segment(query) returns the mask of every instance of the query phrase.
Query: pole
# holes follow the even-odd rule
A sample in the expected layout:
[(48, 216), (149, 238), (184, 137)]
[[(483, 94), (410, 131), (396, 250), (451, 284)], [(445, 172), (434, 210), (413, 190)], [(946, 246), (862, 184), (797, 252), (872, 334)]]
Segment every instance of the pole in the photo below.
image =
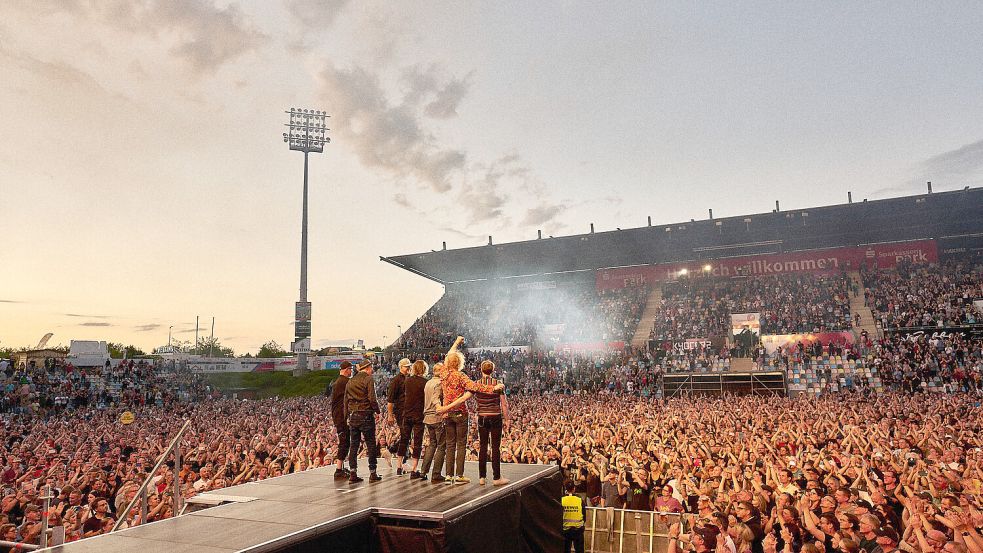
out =
[(209, 357), (213, 357), (214, 337), (215, 317), (212, 318), (211, 333), (209, 353)]
[[(309, 187), (308, 182), (309, 152), (305, 150), (304, 155), (303, 205), (302, 210), (301, 264), (300, 277), (300, 302), (307, 302), (308, 241), (308, 193)], [(300, 374), (307, 372), (308, 366), (307, 353), (302, 352), (298, 354), (298, 362), (297, 369)]]
[(43, 518), (39, 545), (42, 549), (47, 547), (48, 543), (47, 530), (48, 532), (48, 514), (50, 509), (51, 491), (50, 486), (45, 485), (42, 513)]
[(199, 317), (200, 316), (196, 315), (195, 341), (195, 352), (196, 354), (200, 354), (199, 349)]
[(172, 504), (173, 513), (172, 516), (175, 517), (180, 514), (181, 504), (181, 485), (180, 481), (181, 457), (180, 442), (178, 441), (174, 446), (173, 486), (172, 493), (173, 506)]

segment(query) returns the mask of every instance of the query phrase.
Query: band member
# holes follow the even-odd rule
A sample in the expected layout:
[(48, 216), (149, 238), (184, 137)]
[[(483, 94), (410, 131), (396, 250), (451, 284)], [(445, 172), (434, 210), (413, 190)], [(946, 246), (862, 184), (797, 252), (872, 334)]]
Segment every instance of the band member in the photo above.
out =
[(358, 373), (347, 383), (345, 397), (345, 404), (350, 435), (349, 464), (350, 473), (349, 482), (356, 483), (364, 481), (357, 476), (357, 458), (360, 445), (364, 437), (368, 455), (369, 481), (373, 482), (381, 480), (376, 471), (378, 454), (376, 438), (376, 423), (375, 416), (380, 413), (380, 408), (377, 400), (374, 383), (372, 376), (373, 368), (371, 360), (365, 359), (358, 367)]
[(338, 445), (335, 457), (337, 467), (334, 475), (335, 479), (349, 478), (349, 471), (343, 467), (349, 452), (350, 432), (345, 415), (345, 394), (347, 385), (351, 378), (352, 366), (350, 362), (344, 361), (341, 365), (339, 378), (334, 382), (331, 392), (331, 409), (333, 422), (338, 436)]
[(405, 380), (404, 387), (403, 423), (400, 430), (400, 440), (397, 452), (397, 459), (406, 459), (411, 438), (412, 437), (412, 464), (410, 479), (416, 479), (422, 477), (417, 470), (421, 455), (424, 426), (424, 404), (425, 388), (427, 381), (423, 376), (426, 372), (428, 367), (425, 361), (418, 360), (413, 363)]
[(441, 379), (444, 372), (444, 363), (436, 363), (433, 367), (433, 376), (427, 383), (424, 389), (424, 423), (429, 439), (424, 455), (420, 478), (425, 482), (432, 463), (433, 472), (429, 480), (433, 483), (443, 483), (445, 479), (441, 474), (445, 457), (445, 436), (443, 419), (437, 410), (442, 404), (442, 392)]
[[(505, 394), (495, 394), (477, 393), (473, 395), (477, 402), (477, 424), (479, 435), (479, 484), (483, 486), (486, 482), (489, 440), (491, 447), (491, 460), (493, 475), (493, 486), (508, 484), (509, 480), (501, 477), (501, 440), (504, 422), (508, 420), (508, 406)], [(493, 386), (499, 384), (498, 380), (491, 376), (495, 368), (494, 362), (485, 359), (480, 366), (482, 377), (478, 380), (478, 384)]]
[(468, 414), (466, 403), (456, 401), (467, 392), (497, 393), (504, 390), (504, 385), (500, 383), (493, 386), (476, 383), (462, 372), (465, 360), (464, 355), (457, 350), (458, 345), (464, 340), (459, 336), (445, 358), (445, 372), (442, 384), (444, 402), (454, 405), (438, 412), (446, 411), (445, 428), (446, 453), (445, 470), (448, 477), (447, 483), (456, 484), (467, 484), (471, 480), (464, 476), (464, 466), (468, 425)]
[[(399, 361), (398, 366), (399, 372), (390, 382), (387, 392), (387, 402), (388, 422), (395, 425), (400, 432), (399, 440), (394, 445), (398, 446), (403, 437), (402, 432), (403, 412), (404, 396), (405, 392), (404, 385), (406, 376), (411, 363), (409, 359), (404, 358)], [(401, 455), (397, 460), (398, 466), (397, 471), (397, 475), (402, 475), (404, 471), (403, 466), (405, 459)], [(395, 451), (393, 448), (389, 451)]]

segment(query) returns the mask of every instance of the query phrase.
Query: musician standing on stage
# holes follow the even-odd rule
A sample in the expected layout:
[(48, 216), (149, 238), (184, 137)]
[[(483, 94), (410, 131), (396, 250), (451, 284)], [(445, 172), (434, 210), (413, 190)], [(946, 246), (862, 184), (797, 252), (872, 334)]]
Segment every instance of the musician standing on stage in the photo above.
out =
[(417, 470), (421, 455), (424, 426), (424, 411), (426, 378), (423, 376), (428, 368), (427, 363), (421, 360), (416, 360), (412, 365), (404, 383), (403, 423), (400, 432), (400, 440), (397, 452), (397, 458), (404, 459), (409, 453), (410, 440), (412, 436), (412, 467), (409, 479), (417, 479), (421, 477)]
[(357, 458), (362, 439), (364, 438), (368, 455), (369, 481), (373, 482), (381, 480), (376, 471), (377, 467), (378, 447), (376, 439), (376, 423), (375, 416), (381, 412), (377, 399), (372, 375), (373, 369), (372, 361), (367, 359), (358, 365), (358, 373), (347, 383), (345, 395), (345, 403), (347, 418), (351, 439), (349, 454), (350, 483), (356, 483), (364, 481), (357, 476)]
[(347, 385), (351, 378), (352, 364), (345, 360), (340, 367), (340, 375), (333, 385), (331, 392), (331, 406), (332, 418), (338, 437), (338, 445), (335, 457), (337, 467), (334, 475), (335, 479), (349, 478), (349, 471), (344, 468), (344, 464), (349, 452), (350, 433), (345, 414), (345, 394)]
[(442, 388), (441, 384), (444, 371), (444, 364), (439, 362), (433, 365), (433, 376), (424, 387), (424, 419), (425, 427), (429, 437), (429, 442), (424, 454), (420, 478), (425, 481), (432, 462), (433, 470), (430, 480), (434, 483), (444, 482), (445, 478), (441, 474), (444, 462), (446, 448), (443, 418), (437, 413), (442, 404)]
[[(493, 475), (493, 485), (498, 486), (508, 484), (509, 480), (501, 476), (501, 440), (504, 424), (509, 418), (508, 404), (504, 393), (498, 394), (479, 393), (474, 394), (477, 404), (477, 425), (479, 433), (479, 484), (483, 486), (486, 482), (489, 440), (491, 447), (491, 460)], [(499, 384), (498, 380), (491, 376), (495, 368), (494, 362), (485, 359), (480, 366), (482, 376), (477, 382), (482, 385), (495, 386)]]
[[(456, 404), (447, 413), (444, 425), (445, 429), (446, 455), (445, 466), (448, 484), (467, 484), (471, 480), (464, 476), (464, 466), (468, 425), (468, 411), (465, 403), (456, 401), (468, 391), (475, 393), (497, 393), (504, 390), (504, 385), (498, 382), (495, 386), (476, 383), (462, 372), (465, 360), (464, 355), (452, 347), (445, 359), (445, 372), (442, 382), (442, 387), (445, 404)], [(437, 411), (444, 412), (444, 408)]]
[[(399, 373), (391, 380), (387, 391), (388, 411), (388, 420), (390, 424), (395, 424), (400, 433), (399, 439), (397, 444), (403, 442), (403, 411), (405, 391), (404, 385), (407, 373), (411, 363), (408, 358), (403, 358), (398, 362)], [(405, 460), (404, 456), (400, 456), (396, 459), (399, 464), (397, 470), (397, 475), (403, 475), (403, 467)]]

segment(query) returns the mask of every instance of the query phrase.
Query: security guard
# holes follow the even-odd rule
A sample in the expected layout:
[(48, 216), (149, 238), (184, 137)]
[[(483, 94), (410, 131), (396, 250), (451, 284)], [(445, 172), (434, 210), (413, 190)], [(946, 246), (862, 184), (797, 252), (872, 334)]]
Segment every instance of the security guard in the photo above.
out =
[(583, 500), (574, 494), (575, 490), (575, 484), (568, 480), (565, 484), (566, 495), (562, 498), (561, 502), (563, 509), (563, 528), (564, 544), (563, 553), (569, 553), (571, 544), (573, 545), (575, 553), (584, 553), (584, 540), (585, 506)]

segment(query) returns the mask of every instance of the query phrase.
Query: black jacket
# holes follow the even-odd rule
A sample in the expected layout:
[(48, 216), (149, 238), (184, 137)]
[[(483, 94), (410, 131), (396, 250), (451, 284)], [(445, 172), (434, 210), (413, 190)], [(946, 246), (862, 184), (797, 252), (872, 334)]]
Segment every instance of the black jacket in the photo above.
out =
[[(421, 376), (407, 376), (403, 385), (404, 392), (404, 400), (402, 408), (402, 414), (405, 420), (419, 421), (423, 421), (424, 405), (424, 390), (427, 380)], [(393, 409), (396, 410), (395, 404)]]
[(334, 383), (331, 392), (331, 405), (332, 419), (336, 427), (346, 427), (345, 406), (345, 397), (347, 385), (351, 378), (341, 375)]
[(406, 378), (402, 373), (398, 373), (390, 382), (387, 392), (387, 401), (393, 405), (393, 413), (399, 418), (403, 411), (405, 390), (404, 385)]

